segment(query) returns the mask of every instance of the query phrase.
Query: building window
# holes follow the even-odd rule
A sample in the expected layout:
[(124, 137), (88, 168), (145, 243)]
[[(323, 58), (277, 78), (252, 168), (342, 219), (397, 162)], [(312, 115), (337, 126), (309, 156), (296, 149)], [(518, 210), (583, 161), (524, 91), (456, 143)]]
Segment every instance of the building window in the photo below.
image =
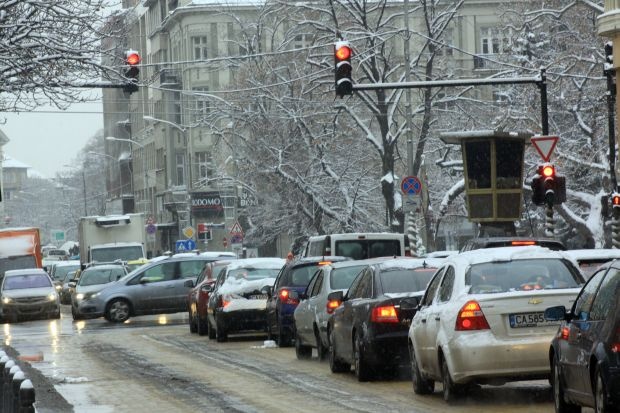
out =
[(192, 36), (191, 39), (193, 51), (193, 56), (194, 60), (203, 60), (207, 59), (208, 53), (208, 49), (207, 36)]
[(295, 36), (293, 46), (294, 49), (301, 49), (307, 47), (311, 42), (311, 35), (309, 34), (299, 34)]
[(193, 91), (197, 92), (194, 96), (195, 103), (193, 121), (198, 122), (206, 118), (210, 110), (210, 102), (208, 97), (203, 95), (208, 92), (208, 87), (202, 87), (198, 88), (194, 88)]
[(453, 56), (453, 29), (446, 29), (442, 36), (439, 40), (444, 45), (436, 44), (438, 49), (436, 54), (439, 56)]
[(184, 181), (185, 171), (185, 155), (181, 153), (177, 153), (179, 154), (176, 154), (176, 185), (180, 186), (184, 185), (185, 179)]
[(505, 30), (498, 28), (487, 27), (480, 29), (481, 49), (481, 54), (497, 54), (510, 52), (511, 43), (509, 33), (505, 32)]
[(214, 171), (213, 170), (213, 158), (211, 152), (196, 152), (195, 155), (196, 163), (198, 170), (198, 180), (205, 180), (213, 176)]

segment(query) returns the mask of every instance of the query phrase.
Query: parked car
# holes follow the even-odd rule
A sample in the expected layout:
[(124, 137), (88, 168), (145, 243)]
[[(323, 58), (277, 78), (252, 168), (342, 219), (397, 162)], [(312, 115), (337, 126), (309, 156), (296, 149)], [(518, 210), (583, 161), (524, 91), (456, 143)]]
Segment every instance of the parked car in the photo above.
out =
[[(340, 261), (351, 260), (347, 257), (321, 256), (319, 257), (309, 257), (301, 258), (287, 262), (278, 275), (273, 286), (267, 290), (267, 327), (269, 336), (276, 339), (279, 347), (290, 347), (295, 336), (294, 311), (299, 303), (299, 295), (305, 291), (312, 277), (321, 266)], [(298, 295), (291, 296), (292, 291)]]
[(620, 411), (620, 299), (620, 261), (616, 260), (598, 269), (582, 289), (569, 312), (564, 306), (550, 307), (545, 312), (545, 319), (562, 323), (553, 339), (548, 353), (552, 372), (552, 380), (555, 409), (556, 413), (566, 413), (581, 412), (581, 406), (593, 407), (596, 412), (606, 413)]
[(101, 290), (97, 296), (85, 299), (81, 308), (83, 316), (90, 318), (103, 317), (110, 322), (121, 323), (133, 316), (155, 314), (161, 314), (187, 311), (187, 295), (195, 280), (207, 261), (211, 261), (211, 259), (196, 255), (191, 257), (171, 257), (147, 264)]
[(397, 258), (371, 264), (364, 268), (353, 282), (345, 296), (341, 291), (332, 292), (327, 299), (331, 301), (341, 301), (342, 305), (336, 308), (328, 323), (327, 329), (329, 340), (329, 363), (332, 373), (349, 372), (352, 364), (359, 381), (371, 380), (379, 373), (409, 368), (407, 337), (409, 327), (416, 308), (432, 276), (437, 269), (437, 263), (433, 263), (431, 259), (417, 259)]
[(188, 320), (191, 333), (197, 333), (202, 336), (208, 333), (208, 325), (207, 315), (209, 295), (212, 289), (220, 272), (235, 258), (231, 256), (225, 256), (216, 261), (206, 263), (203, 269), (197, 278), (195, 286), (188, 292), (188, 308), (189, 316)]
[[(372, 262), (388, 259), (386, 257), (368, 260), (340, 261), (321, 266), (314, 275), (303, 294), (299, 294), (300, 302), (294, 312), (294, 318), (296, 337), (296, 356), (301, 359), (310, 357), (312, 348), (316, 348), (320, 360), (324, 359), (328, 349), (327, 324), (329, 318), (334, 311), (341, 303), (337, 301), (329, 301), (327, 297), (332, 291), (341, 291), (345, 293), (360, 271)], [(298, 293), (294, 292), (293, 296)]]
[(83, 306), (88, 305), (88, 301), (98, 295), (100, 291), (110, 283), (118, 280), (128, 274), (128, 269), (125, 265), (119, 264), (107, 264), (89, 267), (81, 271), (79, 279), (69, 282), (71, 306), (72, 316), (74, 320), (79, 320), (84, 318)]
[(510, 246), (514, 247), (531, 246), (538, 246), (545, 247), (552, 250), (559, 251), (567, 250), (565, 246), (561, 241), (549, 238), (514, 237), (484, 237), (480, 238), (473, 238), (467, 241), (459, 251), (462, 252), (474, 250), (478, 249), (506, 247)]
[(275, 258), (254, 258), (231, 261), (219, 274), (208, 303), (208, 329), (210, 338), (216, 338), (218, 342), (226, 341), (229, 333), (245, 331), (258, 331), (265, 332), (267, 327), (266, 316), (267, 288), (273, 285), (276, 276), (285, 263), (285, 259)]
[(563, 253), (571, 259), (574, 259), (586, 279), (589, 279), (594, 272), (602, 265), (614, 259), (620, 259), (620, 249), (610, 249), (599, 248), (595, 249), (585, 249), (567, 250)]
[(308, 239), (302, 255), (306, 257), (329, 256), (343, 256), (358, 260), (386, 256), (411, 256), (409, 238), (401, 233), (344, 233), (342, 234), (336, 234), (313, 236)]
[(499, 385), (509, 381), (550, 378), (550, 371), (547, 358), (549, 344), (558, 328), (558, 323), (544, 320), (542, 305), (568, 305), (574, 300), (585, 280), (576, 266), (559, 252), (535, 246), (518, 248), (508, 247), (471, 251), (448, 257), (432, 279), (415, 315), (409, 333), (411, 368), (414, 391), (418, 394), (432, 393), (436, 379), (442, 381), (444, 399), (449, 402), (455, 401), (469, 383), (495, 384)]
[(51, 278), (43, 269), (37, 268), (32, 269), (10, 270), (6, 271), (2, 280), (2, 285), (0, 289), (0, 312), (2, 320), (6, 321), (15, 322), (25, 319), (42, 318), (60, 319), (60, 304), (58, 294), (53, 285)]

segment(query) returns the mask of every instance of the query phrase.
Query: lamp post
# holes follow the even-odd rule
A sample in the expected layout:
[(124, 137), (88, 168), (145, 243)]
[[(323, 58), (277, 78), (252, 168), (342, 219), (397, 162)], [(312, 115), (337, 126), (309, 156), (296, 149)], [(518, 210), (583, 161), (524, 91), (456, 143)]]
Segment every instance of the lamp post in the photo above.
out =
[[(110, 155), (94, 151), (89, 151), (88, 154), (97, 156), (106, 157), (111, 159), (116, 162), (118, 162), (118, 160), (114, 157)], [(119, 168), (119, 177), (118, 181), (119, 188), (118, 186), (119, 195), (119, 199), (122, 195), (123, 189), (122, 182), (122, 178), (120, 169), (120, 165)]]
[[(145, 193), (148, 197), (148, 193), (149, 183), (147, 170), (146, 159), (146, 148), (144, 145), (137, 142), (133, 140), (109, 136), (105, 138), (107, 141), (111, 141), (128, 142), (133, 145), (140, 147), (143, 151), (142, 162), (143, 166), (144, 178)], [(147, 213), (145, 204), (144, 209), (145, 214)], [(149, 201), (150, 203), (150, 196)]]

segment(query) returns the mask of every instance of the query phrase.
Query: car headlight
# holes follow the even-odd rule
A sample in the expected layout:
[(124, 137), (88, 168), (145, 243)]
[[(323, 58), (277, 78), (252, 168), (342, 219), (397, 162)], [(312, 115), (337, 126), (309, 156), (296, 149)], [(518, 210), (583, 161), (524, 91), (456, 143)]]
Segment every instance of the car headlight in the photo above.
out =
[(76, 294), (76, 298), (77, 300), (81, 300), (84, 299), (85, 295), (86, 294), (81, 293), (77, 293), (79, 294)]
[(59, 285), (55, 285), (55, 289), (58, 291), (60, 291), (62, 288), (63, 287)]
[(76, 295), (76, 299), (81, 300), (89, 300), (98, 296), (99, 294), (99, 292), (95, 292), (97, 293), (80, 293)]
[(2, 301), (4, 304), (8, 304), (12, 302), (12, 299), (9, 297), (2, 297)]
[(53, 301), (57, 300), (58, 296), (56, 292), (55, 292), (48, 294), (48, 296), (47, 297), (49, 301)]

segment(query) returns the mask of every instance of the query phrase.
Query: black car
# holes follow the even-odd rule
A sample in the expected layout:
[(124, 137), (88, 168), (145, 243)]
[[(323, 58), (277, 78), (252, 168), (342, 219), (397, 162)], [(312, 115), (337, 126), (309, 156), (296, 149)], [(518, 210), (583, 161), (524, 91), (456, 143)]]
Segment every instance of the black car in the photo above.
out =
[(360, 272), (345, 295), (339, 290), (328, 295), (328, 301), (341, 300), (343, 304), (336, 309), (328, 322), (329, 354), (330, 370), (335, 373), (349, 371), (352, 363), (359, 381), (371, 380), (378, 373), (396, 369), (404, 372), (408, 371), (409, 361), (407, 338), (410, 324), (419, 301), (422, 297), (428, 283), (439, 264), (431, 259), (395, 258), (368, 266)]
[(569, 312), (562, 306), (548, 308), (545, 312), (545, 319), (552, 321), (562, 320), (558, 333), (552, 341), (549, 353), (552, 372), (552, 380), (555, 409), (556, 413), (566, 413), (581, 412), (581, 406), (593, 407), (597, 413), (616, 412), (620, 410), (620, 299), (620, 261), (616, 260), (601, 268), (589, 279), (582, 289)]
[(231, 261), (219, 274), (215, 284), (210, 293), (207, 308), (207, 331), (210, 338), (215, 338), (219, 342), (227, 341), (229, 333), (234, 333), (250, 331), (266, 332), (266, 309), (267, 291), (273, 284), (278, 273), (286, 261), (280, 258), (251, 258)]
[(287, 347), (292, 345), (292, 341), (295, 337), (294, 312), (299, 303), (299, 296), (304, 293), (310, 281), (320, 266), (340, 261), (350, 260), (350, 258), (338, 256), (323, 256), (319, 257), (304, 257), (287, 263), (280, 271), (272, 288), (267, 291), (268, 296), (267, 305), (267, 325), (269, 337), (276, 339), (279, 347)]

